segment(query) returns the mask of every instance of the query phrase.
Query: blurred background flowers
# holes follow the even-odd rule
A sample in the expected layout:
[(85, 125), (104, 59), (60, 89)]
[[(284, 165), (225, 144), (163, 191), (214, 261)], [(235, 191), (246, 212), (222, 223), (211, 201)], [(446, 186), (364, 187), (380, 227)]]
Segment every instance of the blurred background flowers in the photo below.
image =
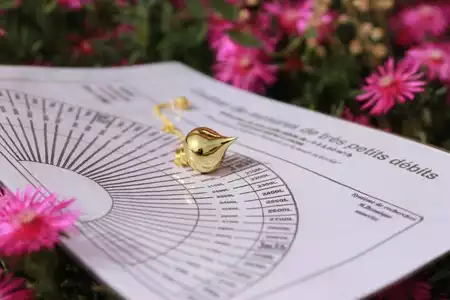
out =
[[(172, 60), (177, 60), (233, 86), (348, 120), (353, 122), (391, 132), (424, 143), (450, 150), (450, 40), (450, 0), (195, 0), (0, 0), (0, 64), (49, 66), (92, 67), (122, 66)], [(450, 262), (445, 258), (413, 278), (379, 295), (376, 299), (414, 300), (447, 299), (450, 295)], [(84, 299), (107, 299), (92, 290), (91, 280), (76, 279), (71, 283), (68, 277), (79, 274), (75, 265), (64, 257), (64, 275), (54, 277), (68, 285), (57, 299), (82, 299), (71, 295), (83, 295)]]

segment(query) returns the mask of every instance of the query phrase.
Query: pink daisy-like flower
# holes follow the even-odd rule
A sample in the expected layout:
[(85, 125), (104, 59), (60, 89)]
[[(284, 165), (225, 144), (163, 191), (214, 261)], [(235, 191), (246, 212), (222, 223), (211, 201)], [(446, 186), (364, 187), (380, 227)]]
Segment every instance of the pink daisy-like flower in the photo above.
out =
[(58, 0), (58, 3), (62, 6), (75, 10), (83, 8), (86, 5), (94, 1), (90, 0)]
[(78, 217), (78, 213), (67, 211), (65, 210), (75, 199), (58, 201), (55, 194), (44, 196), (40, 189), (36, 189), (30, 186), (21, 193), (19, 189), (15, 195), (7, 194), (1, 197), (0, 218), (0, 253), (7, 256), (16, 255), (22, 255), (34, 252), (44, 248), (51, 249), (60, 241), (60, 235), (71, 229)]
[(428, 283), (421, 281), (417, 281), (413, 279), (410, 279), (399, 283), (392, 286), (375, 297), (376, 300), (432, 300), (431, 287)]
[(379, 68), (366, 78), (366, 83), (363, 89), (365, 93), (357, 96), (356, 101), (367, 102), (361, 107), (364, 109), (371, 107), (370, 113), (374, 115), (386, 114), (397, 102), (404, 103), (408, 100), (413, 100), (415, 94), (424, 90), (425, 82), (421, 80), (423, 73), (419, 72), (420, 65), (414, 64), (407, 60), (402, 60), (395, 66), (394, 58), (389, 58), (385, 64), (378, 67)]
[(406, 52), (406, 59), (412, 60), (412, 62), (420, 64), (422, 66), (426, 67), (428, 77), (431, 81), (437, 78), (443, 81), (448, 81), (450, 78), (450, 48), (448, 43), (425, 43), (425, 44), (412, 48)]
[(258, 12), (257, 14), (247, 11), (246, 17), (243, 17), (235, 22), (227, 20), (213, 13), (209, 21), (209, 25), (208, 40), (212, 49), (218, 51), (223, 47), (227, 47), (230, 39), (228, 33), (231, 30), (249, 33), (263, 43), (263, 47), (268, 53), (273, 51), (280, 38), (280, 33), (276, 31), (272, 28), (270, 15), (264, 12)]
[[(227, 19), (220, 15), (210, 7), (209, 3), (205, 3), (206, 9), (208, 12), (208, 38), (211, 44), (212, 44), (219, 39), (228, 31), (235, 28), (236, 26), (240, 26), (244, 23), (248, 22), (248, 18), (243, 18), (245, 17), (240, 16), (239, 20), (233, 21)], [(232, 0), (227, 0), (227, 2), (234, 5), (236, 1)]]
[(219, 61), (226, 61), (230, 56), (234, 56), (236, 51), (237, 53), (242, 47), (236, 43), (227, 35), (225, 35), (220, 41), (220, 46), (217, 46), (216, 51), (216, 60)]
[(10, 274), (5, 274), (0, 270), (0, 300), (29, 300), (34, 299), (34, 293), (30, 290), (25, 288), (25, 280), (20, 278), (15, 278)]
[(377, 128), (386, 132), (392, 132), (392, 128), (388, 127), (376, 127), (372, 125), (370, 121), (370, 117), (365, 115), (355, 115), (351, 112), (349, 108), (346, 108), (343, 112), (341, 117), (344, 119), (354, 123), (373, 128)]
[(268, 63), (268, 58), (262, 50), (250, 48), (246, 48), (241, 46), (235, 45), (234, 51), (231, 51), (221, 57), (213, 67), (214, 75), (218, 80), (229, 83), (236, 87), (246, 90), (258, 93), (264, 93), (266, 86), (273, 84), (276, 80), (277, 67)]
[(450, 19), (450, 3), (446, 2), (441, 4), (441, 7), (447, 19)]
[(347, 108), (343, 111), (342, 116), (342, 118), (348, 121), (356, 123), (362, 125), (370, 127), (372, 127), (369, 116), (363, 115), (354, 115), (349, 108)]
[(445, 33), (449, 27), (449, 23), (445, 12), (440, 5), (422, 3), (418, 5), (402, 9), (398, 14), (393, 16), (391, 20), (391, 25), (396, 35), (397, 44), (406, 45), (413, 43), (420, 43), (430, 37), (438, 37)]
[(271, 3), (264, 4), (264, 8), (270, 13), (274, 15), (278, 20), (279, 25), (283, 30), (289, 34), (293, 34), (297, 32), (299, 22), (302, 24), (308, 22), (313, 15), (313, 1), (309, 0), (290, 1), (288, 0), (279, 0)]
[[(320, 43), (321, 42), (325, 41), (333, 32), (335, 28), (336, 13), (331, 12), (327, 12), (321, 16), (319, 24), (317, 24), (315, 28), (317, 32), (317, 39)], [(308, 20), (307, 20), (302, 19), (297, 22), (297, 28), (300, 34), (304, 34), (308, 29), (310, 25)]]

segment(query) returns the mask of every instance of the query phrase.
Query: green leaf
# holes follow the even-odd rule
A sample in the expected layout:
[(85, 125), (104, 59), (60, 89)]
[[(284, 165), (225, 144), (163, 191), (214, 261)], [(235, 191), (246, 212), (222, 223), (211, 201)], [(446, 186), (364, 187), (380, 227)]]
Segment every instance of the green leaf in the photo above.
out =
[(147, 10), (142, 6), (139, 6), (137, 22), (137, 35), (138, 41), (141, 46), (145, 48), (147, 48), (149, 41), (149, 29), (148, 22), (149, 24), (148, 14)]
[(17, 7), (16, 6), (16, 1), (14, 0), (0, 0), (0, 8), (1, 10), (5, 9), (9, 9)]
[(448, 89), (448, 88), (444, 86), (442, 87), (441, 87), (437, 89), (436, 88), (435, 95), (439, 97), (443, 96), (447, 93)]
[(258, 39), (250, 34), (239, 31), (232, 30), (228, 32), (229, 37), (234, 41), (239, 44), (245, 47), (257, 48), (262, 46), (262, 42)]
[(161, 29), (163, 32), (167, 32), (170, 30), (171, 26), (172, 18), (174, 10), (174, 8), (172, 4), (170, 2), (166, 1), (165, 1), (162, 6), (161, 25)]
[(226, 19), (233, 21), (237, 20), (237, 19), (239, 15), (239, 9), (236, 5), (229, 3), (224, 0), (212, 0), (211, 3), (212, 8)]
[(186, 3), (187, 9), (190, 15), (195, 18), (202, 19), (206, 17), (207, 15), (205, 8), (201, 0), (187, 0)]
[(360, 89), (356, 90), (350, 90), (348, 93), (348, 98), (353, 99), (357, 97), (359, 95), (363, 93), (363, 90), (359, 90)]
[(30, 51), (33, 54), (35, 54), (40, 51), (40, 50), (43, 46), (43, 41), (41, 40), (37, 40), (39, 41), (35, 41), (32, 45)]
[(180, 47), (185, 49), (181, 49), (183, 50), (187, 50), (194, 47), (198, 46), (202, 41), (203, 40), (202, 36), (204, 32), (204, 28), (203, 24), (195, 24), (185, 29), (179, 34), (183, 36), (183, 37), (184, 38), (180, 39), (181, 44)]
[(142, 56), (140, 51), (133, 51), (130, 56), (128, 60), (128, 62), (130, 65), (134, 65), (139, 59)]
[(312, 27), (308, 29), (305, 33), (304, 38), (308, 39), (311, 38), (316, 38), (318, 36), (318, 32), (317, 32), (316, 28)]
[(58, 1), (56, 0), (50, 0), (49, 2), (44, 5), (43, 12), (46, 14), (48, 14), (54, 11), (58, 5)]
[(206, 37), (207, 32), (208, 28), (208, 24), (205, 22), (200, 22), (197, 24), (195, 24), (189, 27), (186, 33), (186, 40), (191, 39), (194, 46), (198, 46)]
[(418, 124), (417, 120), (410, 118), (404, 118), (406, 119), (402, 120), (402, 135), (408, 138), (410, 138), (414, 139), (418, 137), (417, 133), (420, 129), (420, 125)]
[(158, 43), (157, 49), (160, 54), (162, 60), (168, 60), (172, 59), (174, 50), (179, 42), (179, 38), (178, 34), (172, 33), (164, 36), (164, 37), (159, 44)]

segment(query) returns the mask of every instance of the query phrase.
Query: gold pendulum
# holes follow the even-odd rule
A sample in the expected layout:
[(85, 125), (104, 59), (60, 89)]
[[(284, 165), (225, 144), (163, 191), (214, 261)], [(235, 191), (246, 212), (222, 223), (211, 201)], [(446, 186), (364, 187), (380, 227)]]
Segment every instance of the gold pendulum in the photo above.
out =
[(163, 121), (164, 125), (162, 131), (178, 136), (183, 141), (178, 147), (175, 152), (175, 157), (174, 161), (177, 166), (189, 167), (202, 173), (211, 173), (219, 168), (224, 158), (226, 151), (238, 137), (226, 137), (207, 127), (198, 127), (189, 132), (186, 137), (174, 125), (167, 117), (162, 114), (161, 109), (166, 108), (185, 110), (190, 108), (190, 103), (186, 97), (179, 97), (168, 103), (157, 104), (154, 108), (155, 114)]

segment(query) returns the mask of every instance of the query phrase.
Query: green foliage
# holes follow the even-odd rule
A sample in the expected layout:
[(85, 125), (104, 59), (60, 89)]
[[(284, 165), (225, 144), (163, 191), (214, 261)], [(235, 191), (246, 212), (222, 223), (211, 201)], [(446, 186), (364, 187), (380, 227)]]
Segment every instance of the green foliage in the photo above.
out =
[(191, 16), (198, 19), (205, 19), (207, 16), (207, 12), (201, 0), (190, 0), (192, 1), (187, 1), (186, 4), (187, 10), (190, 15)]
[[(157, 0), (124, 1), (123, 7), (111, 0), (98, 0), (80, 9), (63, 8), (58, 0), (25, 0), (19, 7), (14, 0), (0, 0), (0, 10), (6, 10), (0, 17), (0, 64), (15, 65), (43, 64), (74, 67), (88, 66), (92, 67), (126, 65), (172, 60), (181, 61), (208, 75), (215, 60), (207, 39), (209, 18), (214, 14), (215, 18), (242, 23), (240, 8), (225, 0), (207, 0), (211, 7), (204, 7), (204, 0), (187, 0), (182, 8), (174, 4), (179, 1)], [(411, 102), (397, 106), (388, 115), (377, 117), (370, 116), (360, 109), (360, 104), (355, 101), (364, 79), (381, 60), (376, 61), (367, 53), (353, 54), (348, 48), (358, 35), (358, 26), (350, 22), (337, 25), (332, 44), (319, 47), (310, 44), (319, 34), (318, 28), (310, 28), (302, 35), (284, 37), (274, 53), (270, 53), (273, 64), (279, 65), (278, 81), (266, 91), (269, 97), (339, 117), (347, 107), (353, 114), (369, 117), (372, 125), (382, 128), (391, 128), (393, 132), (415, 140), (450, 150), (450, 112), (447, 101), (448, 88), (437, 82), (430, 83), (424, 93)], [(18, 275), (27, 278), (36, 290), (41, 299), (70, 300), (74, 299), (109, 300), (116, 299), (115, 295), (105, 287), (96, 283), (86, 271), (59, 249), (54, 253), (43, 253), (30, 257), (16, 270)], [(426, 279), (435, 286), (434, 293), (450, 295), (450, 259), (446, 258), (424, 271)], [(264, 41), (257, 37), (245, 26), (238, 27), (226, 31), (231, 40), (247, 48), (263, 49)], [(288, 69), (288, 61), (292, 58), (299, 60), (301, 65)], [(270, 29), (279, 30), (279, 24), (272, 18)], [(382, 15), (376, 22), (380, 27), (387, 22)], [(389, 54), (394, 56), (403, 50), (389, 48)], [(362, 17), (366, 23), (372, 15), (366, 12)], [(258, 8), (252, 6), (245, 12), (251, 12)]]
[(215, 12), (224, 17), (225, 19), (233, 21), (237, 19), (239, 14), (239, 8), (236, 6), (224, 0), (211, 0), (211, 5)]
[(248, 33), (236, 30), (230, 30), (228, 33), (229, 37), (235, 42), (239, 44), (249, 48), (260, 47), (263, 45), (261, 41), (256, 38), (256, 37)]

